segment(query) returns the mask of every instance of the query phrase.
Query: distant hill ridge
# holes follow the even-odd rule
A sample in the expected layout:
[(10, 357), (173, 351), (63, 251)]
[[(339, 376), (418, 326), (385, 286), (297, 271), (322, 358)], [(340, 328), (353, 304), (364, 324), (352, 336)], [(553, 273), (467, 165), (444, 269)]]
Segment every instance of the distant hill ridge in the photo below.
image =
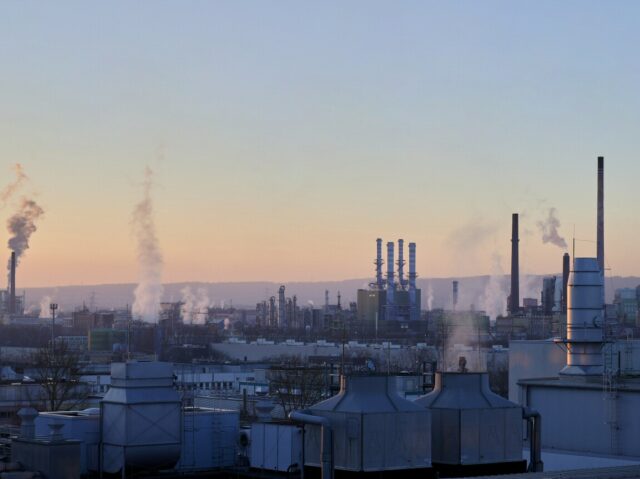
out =
[[(335, 305), (337, 292), (341, 293), (343, 307), (348, 307), (349, 302), (355, 301), (357, 288), (367, 288), (371, 279), (364, 278), (336, 281), (298, 282), (279, 283), (275, 282), (190, 282), (165, 284), (163, 301), (178, 301), (183, 297), (181, 292), (186, 286), (196, 290), (201, 289), (216, 306), (224, 302), (227, 306), (232, 302), (234, 306), (253, 308), (257, 302), (277, 295), (278, 287), (283, 283), (286, 287), (286, 296), (290, 297), (295, 294), (299, 305), (304, 307), (312, 302), (317, 307), (324, 305), (324, 291), (329, 290), (331, 303)], [(135, 283), (129, 284), (112, 284), (25, 288), (27, 307), (37, 308), (43, 298), (49, 296), (57, 302), (62, 310), (68, 311), (85, 304), (89, 306), (93, 294), (95, 307), (102, 308), (124, 307), (133, 303)], [(456, 278), (460, 285), (459, 308), (467, 308), (473, 305), (480, 310), (483, 298), (487, 293), (490, 275), (453, 278), (419, 278), (417, 282), (422, 291), (422, 307), (426, 310), (430, 301), (432, 308), (451, 306), (451, 282)], [(634, 288), (640, 284), (640, 277), (625, 277), (615, 276), (606, 279), (607, 302), (612, 302), (615, 288)], [(520, 296), (540, 298), (543, 274), (521, 277)], [(504, 297), (505, 303), (510, 279), (508, 275), (493, 278), (492, 292)], [(17, 288), (20, 294), (24, 289)]]

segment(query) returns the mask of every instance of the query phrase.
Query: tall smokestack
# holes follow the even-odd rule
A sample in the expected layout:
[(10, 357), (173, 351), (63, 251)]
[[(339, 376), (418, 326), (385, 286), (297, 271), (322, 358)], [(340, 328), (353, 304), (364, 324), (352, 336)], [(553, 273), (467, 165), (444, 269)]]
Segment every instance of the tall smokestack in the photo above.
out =
[(519, 312), (519, 243), (518, 220), (518, 214), (514, 213), (512, 216), (512, 240), (511, 238), (512, 245), (511, 278), (511, 292), (509, 298), (509, 312), (513, 314)]
[(382, 239), (379, 237), (376, 241), (376, 259), (375, 263), (376, 269), (376, 285), (378, 290), (382, 290), (384, 286), (384, 282), (383, 278), (382, 269), (383, 262), (382, 257)]
[(605, 267), (604, 254), (604, 157), (598, 157), (597, 182), (597, 260), (602, 275), (604, 276)]
[(386, 291), (387, 307), (387, 320), (395, 319), (395, 297), (394, 264), (394, 242), (387, 242), (387, 287)]
[(416, 271), (416, 243), (412, 242), (409, 245), (409, 275), (408, 279), (409, 289), (409, 296), (410, 318), (412, 320), (419, 319), (420, 311), (418, 311), (417, 301), (416, 280), (417, 276)]
[(406, 282), (404, 276), (404, 267), (405, 263), (404, 258), (404, 240), (399, 238), (398, 243), (398, 263), (397, 261), (398, 269), (398, 282), (400, 289), (404, 290), (406, 286)]
[(562, 312), (565, 313), (567, 312), (568, 284), (568, 282), (570, 271), (570, 256), (567, 252), (563, 256), (563, 263), (562, 276), (563, 280), (562, 287)]
[(9, 303), (9, 312), (11, 315), (16, 314), (16, 254), (12, 251), (11, 255), (10, 266)]
[(286, 308), (285, 290), (285, 286), (281, 285), (278, 291), (278, 326), (282, 328), (283, 327), (287, 327)]

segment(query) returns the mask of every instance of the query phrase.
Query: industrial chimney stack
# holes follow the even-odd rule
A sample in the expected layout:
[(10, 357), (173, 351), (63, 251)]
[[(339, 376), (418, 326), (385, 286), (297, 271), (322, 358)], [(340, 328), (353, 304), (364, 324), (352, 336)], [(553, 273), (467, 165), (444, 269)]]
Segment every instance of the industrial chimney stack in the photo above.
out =
[(378, 290), (382, 290), (384, 287), (384, 283), (382, 271), (383, 260), (382, 259), (382, 239), (378, 238), (376, 241), (376, 259), (375, 263), (376, 269), (376, 286)]
[(287, 323), (286, 312), (285, 285), (281, 285), (279, 289), (278, 294), (278, 325), (280, 328), (289, 326)]
[(387, 287), (386, 291), (387, 307), (387, 312), (386, 319), (389, 320), (395, 319), (395, 297), (394, 262), (394, 242), (387, 242)]
[(604, 253), (604, 157), (598, 157), (597, 182), (597, 260), (602, 276), (604, 277), (605, 266)]
[(518, 214), (514, 213), (512, 216), (512, 247), (511, 270), (511, 292), (509, 298), (509, 311), (512, 315), (519, 311), (519, 246), (518, 219)]
[(406, 288), (406, 281), (404, 277), (404, 267), (405, 263), (404, 258), (404, 240), (399, 238), (398, 243), (398, 260), (397, 264), (398, 268), (398, 282), (400, 289), (405, 290)]
[(10, 267), (9, 304), (9, 314), (12, 315), (16, 314), (16, 258), (15, 251), (11, 253)]
[(570, 272), (570, 256), (568, 253), (564, 253), (563, 258), (563, 262), (562, 277), (563, 281), (562, 286), (562, 312), (566, 314), (567, 312), (568, 285), (568, 281)]

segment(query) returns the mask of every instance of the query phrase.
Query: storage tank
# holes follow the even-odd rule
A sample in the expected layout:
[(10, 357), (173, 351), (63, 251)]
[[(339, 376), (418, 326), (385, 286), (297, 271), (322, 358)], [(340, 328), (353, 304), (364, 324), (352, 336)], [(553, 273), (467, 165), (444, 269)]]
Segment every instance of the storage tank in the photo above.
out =
[(108, 473), (117, 473), (123, 470), (136, 469), (159, 470), (172, 468), (179, 459), (181, 451), (181, 403), (179, 395), (173, 386), (173, 369), (171, 363), (153, 362), (129, 362), (125, 363), (112, 363), (111, 368), (111, 386), (101, 403), (102, 415), (102, 452), (103, 470)]
[[(375, 472), (378, 477), (388, 470), (390, 478), (400, 473), (407, 478), (411, 473), (422, 474), (431, 467), (430, 414), (426, 409), (398, 396), (394, 377), (377, 375), (342, 377), (340, 393), (309, 408), (309, 414), (329, 419), (333, 433), (333, 461), (336, 471), (353, 472), (354, 476), (366, 472)], [(321, 431), (319, 426), (306, 426), (304, 455), (306, 466), (321, 467), (320, 453)]]
[(431, 438), (433, 467), (439, 471), (441, 477), (458, 477), (462, 475), (471, 475), (525, 472), (527, 463), (523, 458), (523, 408), (490, 391), (487, 373), (476, 373), (438, 372), (436, 376), (435, 388), (432, 392), (417, 399), (414, 403), (431, 411)]

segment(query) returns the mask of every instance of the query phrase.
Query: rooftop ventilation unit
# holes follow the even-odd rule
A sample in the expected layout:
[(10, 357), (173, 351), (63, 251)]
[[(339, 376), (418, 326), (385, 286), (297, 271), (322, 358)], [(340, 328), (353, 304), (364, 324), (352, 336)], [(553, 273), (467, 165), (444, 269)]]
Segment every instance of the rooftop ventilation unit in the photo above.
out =
[(490, 390), (487, 373), (437, 373), (435, 387), (432, 392), (416, 400), (416, 404), (426, 408), (431, 412), (431, 428), (432, 460), (441, 477), (526, 472), (526, 461), (522, 460), (523, 442), (523, 408), (497, 395)]
[(176, 465), (181, 453), (181, 403), (179, 395), (173, 387), (173, 371), (172, 364), (159, 362), (129, 362), (127, 363), (112, 363), (111, 368), (111, 386), (101, 403), (102, 413), (102, 461), (103, 471), (109, 473), (122, 473), (134, 469), (156, 470), (169, 469)]
[[(431, 465), (431, 439), (429, 431), (430, 418), (427, 410), (399, 396), (396, 391), (395, 377), (371, 375), (342, 377), (340, 393), (311, 407), (306, 412), (313, 417), (328, 419), (333, 433), (333, 463), (337, 471), (342, 471), (341, 475), (350, 472), (357, 476), (362, 473), (392, 471), (405, 477), (410, 473), (429, 469)], [(319, 426), (309, 426), (305, 437), (305, 465), (319, 467), (321, 463), (320, 451), (321, 431)]]

